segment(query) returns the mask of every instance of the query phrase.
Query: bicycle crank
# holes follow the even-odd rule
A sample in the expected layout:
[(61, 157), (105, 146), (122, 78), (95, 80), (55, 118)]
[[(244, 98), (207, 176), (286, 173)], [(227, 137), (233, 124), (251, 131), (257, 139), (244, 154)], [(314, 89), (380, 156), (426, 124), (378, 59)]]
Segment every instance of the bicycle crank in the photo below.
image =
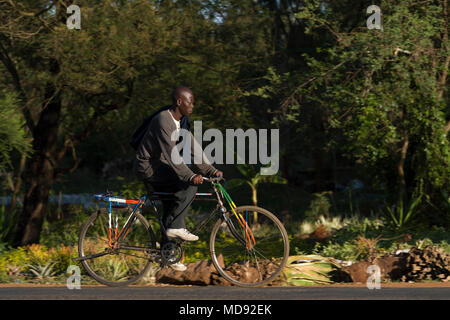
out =
[(161, 248), (161, 255), (163, 264), (167, 265), (168, 264), (172, 264), (176, 263), (181, 260), (181, 259), (183, 255), (183, 250), (180, 244), (174, 241), (169, 241), (165, 243), (164, 243)]

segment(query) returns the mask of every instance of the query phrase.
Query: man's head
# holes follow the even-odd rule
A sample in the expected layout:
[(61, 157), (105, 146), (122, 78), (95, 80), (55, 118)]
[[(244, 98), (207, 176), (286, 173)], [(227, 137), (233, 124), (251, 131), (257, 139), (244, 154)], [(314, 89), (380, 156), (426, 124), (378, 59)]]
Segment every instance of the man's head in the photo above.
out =
[(188, 88), (184, 86), (180, 86), (175, 88), (172, 92), (172, 101), (174, 106), (178, 108), (181, 114), (185, 116), (189, 116), (192, 112), (194, 107), (194, 97), (192, 91)]

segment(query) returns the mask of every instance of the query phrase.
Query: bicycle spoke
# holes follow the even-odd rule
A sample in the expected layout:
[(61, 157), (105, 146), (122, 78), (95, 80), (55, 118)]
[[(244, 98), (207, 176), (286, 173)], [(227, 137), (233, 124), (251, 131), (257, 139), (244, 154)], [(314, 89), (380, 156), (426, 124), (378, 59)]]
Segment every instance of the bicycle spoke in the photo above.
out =
[(276, 260), (270, 259), (265, 256), (260, 252), (257, 250), (253, 248), (253, 249), (255, 253), (255, 257), (257, 252), (264, 260), (270, 261), (270, 262), (278, 267), (281, 267), (281, 264), (276, 262)]
[[(150, 249), (156, 249), (156, 243), (155, 238), (145, 218), (140, 215), (136, 214), (132, 224), (128, 230), (126, 241), (118, 242), (114, 240), (116, 236), (115, 231), (113, 230), (111, 245), (108, 238), (103, 237), (104, 231), (105, 221), (108, 216), (108, 211), (101, 214), (96, 214), (91, 216), (89, 221), (84, 226), (81, 234), (79, 243), (80, 259), (84, 267), (93, 278), (102, 283), (109, 285), (125, 285), (137, 281), (143, 274), (151, 262), (150, 259)], [(129, 212), (114, 213), (114, 229), (118, 225), (122, 225), (129, 216)]]
[(149, 259), (149, 257), (141, 256), (136, 255), (122, 251), (119, 250), (120, 253), (127, 256), (138, 257), (136, 258), (147, 260)]
[[(282, 270), (286, 262), (289, 251), (286, 232), (280, 222), (269, 212), (263, 209), (255, 207), (241, 207), (235, 209), (228, 219), (229, 219), (225, 225), (219, 221), (216, 225), (211, 235), (211, 248), (212, 252), (216, 258), (213, 261), (220, 274), (232, 283), (244, 286), (252, 286), (267, 283), (273, 280)], [(217, 264), (217, 258), (222, 255), (225, 265), (221, 266)], [(232, 231), (234, 227), (238, 233), (239, 239), (236, 233)], [(240, 223), (237, 219), (241, 219)]]

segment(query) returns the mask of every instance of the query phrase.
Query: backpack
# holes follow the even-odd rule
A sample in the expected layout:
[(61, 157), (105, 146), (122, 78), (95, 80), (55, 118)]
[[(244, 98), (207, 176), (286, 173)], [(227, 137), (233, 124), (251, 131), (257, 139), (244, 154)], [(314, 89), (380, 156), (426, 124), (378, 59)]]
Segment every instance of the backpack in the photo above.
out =
[[(130, 145), (136, 152), (138, 148), (140, 143), (144, 137), (150, 125), (152, 119), (158, 114), (163, 111), (170, 109), (173, 105), (169, 105), (164, 107), (163, 107), (154, 113), (147, 117), (146, 117), (142, 123), (136, 130), (133, 134), (130, 143)], [(183, 116), (180, 121), (180, 127), (188, 131), (190, 131), (190, 121), (189, 117), (185, 116)], [(182, 137), (180, 137), (180, 139), (181, 140), (177, 141), (177, 144), (181, 142)]]

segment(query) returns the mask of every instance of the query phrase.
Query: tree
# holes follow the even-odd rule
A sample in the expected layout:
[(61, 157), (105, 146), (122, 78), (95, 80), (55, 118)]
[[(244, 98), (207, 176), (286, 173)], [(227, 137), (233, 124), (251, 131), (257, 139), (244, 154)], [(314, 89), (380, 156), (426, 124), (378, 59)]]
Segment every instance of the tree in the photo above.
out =
[[(66, 26), (68, 1), (59, 0), (23, 1), (0, 0), (0, 68), (7, 76), (2, 82), (9, 92), (16, 92), (32, 143), (33, 155), (26, 163), (24, 177), (25, 190), (24, 203), (15, 244), (28, 244), (38, 241), (51, 187), (61, 176), (76, 171), (87, 151), (86, 146), (100, 150), (106, 149), (93, 144), (100, 142), (111, 145), (111, 137), (102, 132), (108, 126), (114, 127), (114, 136), (119, 137), (111, 151), (117, 153), (118, 145), (128, 145), (127, 131), (131, 135), (137, 122), (150, 112), (168, 102), (172, 88), (180, 83), (190, 86), (197, 95), (196, 115), (201, 116), (211, 126), (220, 127), (250, 125), (252, 119), (243, 104), (237, 83), (252, 72), (245, 72), (258, 64), (258, 59), (264, 56), (264, 29), (254, 22), (259, 20), (246, 12), (255, 11), (250, 1), (244, 9), (233, 6), (219, 7), (199, 1), (105, 1), (90, 0), (76, 1), (81, 10), (81, 30), (69, 30)], [(223, 13), (224, 18), (221, 22), (208, 18), (207, 9), (216, 14)], [(255, 50), (255, 40), (260, 42), (259, 49)], [(89, 140), (93, 133), (98, 133), (96, 139)], [(121, 148), (123, 153), (132, 151)]]
[[(274, 122), (287, 129), (287, 135), (291, 137), (306, 137), (295, 144), (289, 139), (285, 148), (315, 154), (316, 172), (323, 172), (323, 152), (344, 155), (361, 167), (368, 183), (376, 188), (384, 190), (392, 202), (397, 202), (399, 195), (405, 204), (411, 199), (424, 195), (433, 208), (421, 208), (423, 212), (429, 209), (437, 210), (450, 222), (447, 213), (447, 197), (441, 191), (450, 188), (450, 149), (448, 133), (450, 129), (450, 111), (448, 107), (448, 69), (450, 60), (448, 34), (448, 4), (446, 0), (423, 3), (414, 1), (381, 1), (379, 5), (383, 14), (382, 30), (369, 30), (366, 25), (368, 1), (355, 4), (351, 1), (327, 1), (311, 0), (303, 2), (295, 16), (301, 29), (297, 36), (310, 40), (310, 50), (301, 52), (296, 65), (305, 65), (300, 69), (269, 68), (263, 82), (248, 93), (271, 102), (276, 106), (271, 110), (274, 117)], [(323, 176), (316, 180), (319, 186)]]
[[(99, 121), (110, 111), (124, 108), (131, 102), (135, 84), (139, 82), (136, 69), (151, 68), (154, 56), (164, 50), (165, 25), (156, 15), (153, 7), (147, 2), (78, 1), (82, 9), (82, 30), (69, 30), (66, 25), (68, 3), (59, 1), (0, 1), (0, 59), (3, 69), (9, 76), (3, 85), (11, 92), (15, 92), (32, 140), (32, 157), (27, 161), (24, 176), (25, 192), (23, 209), (19, 221), (16, 243), (24, 245), (38, 242), (51, 185), (63, 174), (75, 170), (80, 160), (76, 155), (76, 149), (90, 134)], [(70, 150), (74, 158), (73, 167), (64, 167), (62, 161)]]
[(327, 48), (322, 48), (322, 58), (307, 56), (310, 72), (309, 79), (299, 83), (291, 97), (302, 97), (303, 104), (312, 104), (327, 111), (327, 125), (330, 130), (339, 130), (343, 132), (347, 142), (345, 149), (368, 170), (374, 184), (384, 185), (386, 192), (395, 202), (399, 193), (404, 200), (425, 193), (443, 206), (439, 190), (448, 189), (450, 181), (450, 147), (448, 133), (450, 117), (448, 106), (448, 81), (447, 74), (449, 66), (448, 15), (448, 5), (446, 0), (426, 3), (411, 1), (381, 1), (380, 7), (383, 15), (383, 30), (368, 30), (364, 24), (366, 17), (362, 15), (360, 27), (349, 31), (339, 18), (340, 9), (330, 2), (324, 11), (318, 9), (318, 1), (309, 1), (298, 17), (308, 23), (308, 32), (312, 33), (319, 29), (328, 31), (334, 39)]
[[(232, 189), (242, 185), (247, 185), (251, 188), (252, 196), (252, 202), (254, 206), (258, 206), (258, 191), (257, 189), (259, 184), (263, 183), (286, 184), (287, 180), (277, 174), (275, 175), (261, 175), (259, 169), (257, 169), (255, 165), (247, 164), (237, 164), (236, 166), (243, 178), (235, 178), (228, 181), (228, 188)], [(254, 218), (254, 222), (257, 223), (258, 221), (258, 217), (257, 212), (253, 212)]]
[(246, 164), (237, 164), (236, 166), (243, 178), (234, 178), (228, 182), (228, 188), (235, 188), (242, 185), (247, 185), (251, 188), (252, 194), (252, 202), (254, 206), (258, 206), (258, 199), (257, 188), (259, 184), (264, 183), (286, 184), (287, 180), (278, 175), (261, 175), (254, 165)]
[(0, 173), (11, 168), (11, 154), (14, 150), (21, 154), (27, 155), (31, 151), (30, 142), (27, 138), (24, 126), (24, 121), (17, 104), (16, 98), (12, 94), (8, 94), (5, 96), (0, 98)]

